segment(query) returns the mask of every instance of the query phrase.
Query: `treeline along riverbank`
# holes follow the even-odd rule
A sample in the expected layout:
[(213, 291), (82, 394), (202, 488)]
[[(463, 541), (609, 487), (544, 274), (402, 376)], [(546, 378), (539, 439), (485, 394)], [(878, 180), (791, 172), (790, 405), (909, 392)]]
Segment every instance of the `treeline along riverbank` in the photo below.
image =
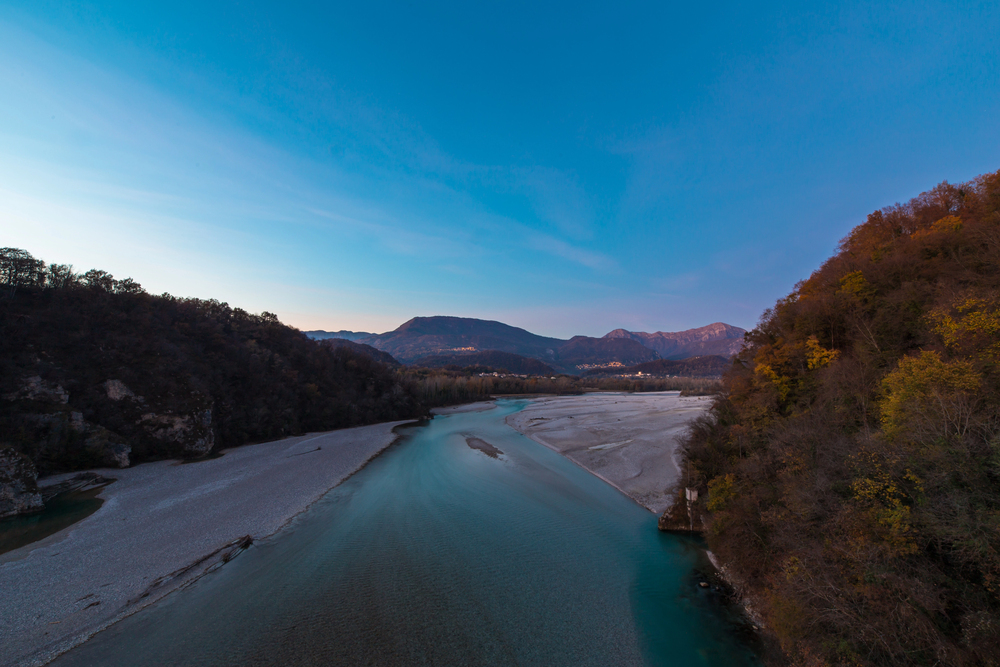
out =
[(1000, 660), (1000, 175), (999, 171), (959, 185), (944, 183), (907, 203), (874, 212), (842, 241), (837, 253), (763, 316), (724, 382), (724, 393), (686, 441), (686, 458), (705, 504), (699, 505), (709, 544), (778, 640), (785, 656), (802, 665), (997, 665)]
[(258, 316), (217, 301), (150, 295), (132, 280), (117, 280), (101, 270), (75, 275), (69, 267), (42, 263), (24, 251), (6, 248), (0, 261), (3, 294), (0, 300), (0, 447), (11, 447), (29, 457), (42, 472), (101, 466), (123, 467), (137, 461), (169, 457), (197, 457), (216, 449), (290, 435), (422, 416), (427, 411), (410, 383), (386, 365), (350, 350), (324, 348), (267, 312)]
[(482, 367), (431, 369), (402, 367), (385, 354), (360, 345), (335, 346), (314, 341), (269, 313), (253, 314), (217, 301), (149, 294), (133, 279), (120, 280), (99, 269), (76, 274), (69, 265), (48, 264), (17, 248), (0, 248), (0, 447), (8, 458), (24, 455), (9, 465), (30, 489), (28, 460), (41, 474), (95, 467), (125, 467), (136, 462), (173, 457), (197, 458), (214, 450), (291, 435), (425, 416), (432, 407), (481, 400), (497, 394), (572, 394), (594, 389), (640, 391), (679, 389), (698, 394), (715, 389), (713, 380), (682, 378), (636, 381), (550, 376), (513, 376), (504, 368)]

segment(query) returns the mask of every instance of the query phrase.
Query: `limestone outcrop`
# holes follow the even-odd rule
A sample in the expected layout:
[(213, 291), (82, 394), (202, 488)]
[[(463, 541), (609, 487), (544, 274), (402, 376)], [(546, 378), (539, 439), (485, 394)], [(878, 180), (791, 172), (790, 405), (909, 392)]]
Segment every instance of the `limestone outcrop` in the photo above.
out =
[(37, 487), (37, 472), (30, 458), (8, 447), (0, 449), (0, 519), (17, 515), (37, 512), (43, 510), (43, 501)]
[(70, 447), (76, 452), (75, 456), (85, 462), (88, 466), (99, 467), (127, 468), (130, 464), (131, 448), (121, 436), (99, 425), (88, 422), (84, 419), (82, 413), (61, 411), (46, 413), (30, 413), (22, 415), (22, 423), (31, 431), (35, 446), (39, 452), (53, 452)]
[(214, 434), (212, 428), (212, 409), (208, 408), (185, 415), (148, 413), (143, 415), (140, 420), (140, 424), (147, 433), (161, 442), (179, 445), (186, 456), (201, 456), (207, 454), (214, 445)]
[[(114, 401), (119, 401), (126, 398), (136, 398), (136, 396), (121, 380), (113, 379), (109, 379), (103, 384), (108, 398)], [(141, 401), (141, 397), (138, 399)]]

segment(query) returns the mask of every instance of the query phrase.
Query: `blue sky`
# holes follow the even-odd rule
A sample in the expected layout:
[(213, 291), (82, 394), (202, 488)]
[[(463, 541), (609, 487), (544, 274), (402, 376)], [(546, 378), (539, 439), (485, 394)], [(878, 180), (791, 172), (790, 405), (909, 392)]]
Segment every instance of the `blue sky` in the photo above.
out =
[(498, 319), (548, 336), (601, 335), (612, 329), (679, 330), (719, 321), (746, 327), (832, 253), (840, 239), (872, 210), (909, 198), (943, 180), (960, 181), (1000, 168), (1000, 9), (996, 3), (715, 3), (709, 9), (693, 3), (212, 3), (6, 1), (0, 10), (0, 245), (21, 247), (46, 260), (133, 277), (150, 291), (217, 299), (257, 312), (268, 309), (297, 327), (385, 331), (416, 315), (444, 314)]

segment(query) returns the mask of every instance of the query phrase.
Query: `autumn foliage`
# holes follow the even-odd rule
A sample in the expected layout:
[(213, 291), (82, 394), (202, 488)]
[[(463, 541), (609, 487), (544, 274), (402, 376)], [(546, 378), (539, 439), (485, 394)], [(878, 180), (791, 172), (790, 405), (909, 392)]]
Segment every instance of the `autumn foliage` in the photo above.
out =
[(843, 240), (836, 255), (764, 314), (724, 381), (725, 390), (707, 417), (693, 426), (685, 453), (707, 500), (703, 509), (709, 544), (744, 591), (783, 651), (773, 660), (805, 665), (1000, 665), (1000, 175), (999, 171), (960, 185), (942, 184), (907, 203), (874, 212)]

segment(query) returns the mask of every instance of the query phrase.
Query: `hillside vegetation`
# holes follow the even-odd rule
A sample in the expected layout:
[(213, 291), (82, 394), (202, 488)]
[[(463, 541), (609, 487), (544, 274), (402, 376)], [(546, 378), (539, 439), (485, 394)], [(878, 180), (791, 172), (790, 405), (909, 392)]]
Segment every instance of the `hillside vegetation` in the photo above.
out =
[(616, 368), (599, 368), (586, 371), (585, 376), (612, 375), (632, 375), (640, 373), (647, 375), (659, 377), (705, 377), (718, 378), (732, 365), (729, 358), (713, 355), (688, 358), (683, 360), (673, 360), (661, 359), (642, 363), (631, 366)]
[(481, 367), (478, 372), (490, 372), (497, 371), (507, 373), (530, 375), (553, 375), (557, 372), (551, 367), (538, 360), (512, 353), (493, 350), (487, 350), (459, 355), (432, 355), (416, 359), (411, 365), (415, 367), (434, 368), (448, 368), (455, 370), (472, 367)]
[(361, 355), (368, 357), (388, 366), (393, 367), (398, 367), (402, 365), (393, 357), (387, 353), (365, 344), (358, 343), (348, 339), (334, 338), (326, 338), (324, 339), (313, 339), (319, 341), (321, 346), (331, 349), (337, 349), (344, 348)]
[(300, 433), (417, 417), (427, 414), (412, 385), (387, 366), (353, 349), (328, 347), (279, 322), (273, 314), (254, 315), (217, 301), (149, 295), (133, 280), (117, 280), (101, 270), (75, 275), (68, 266), (44, 264), (23, 250), (3, 248), (0, 257), (0, 448), (9, 446), (29, 456), (42, 472), (106, 465), (124, 465), (153, 458), (202, 456), (211, 450)]
[(706, 501), (703, 510), (708, 542), (789, 657), (800, 665), (1000, 665), (1000, 175), (999, 171), (960, 185), (944, 183), (907, 203), (874, 212), (842, 241), (837, 253), (763, 316), (724, 382), (724, 391), (709, 415), (695, 426), (686, 444), (686, 457)]

